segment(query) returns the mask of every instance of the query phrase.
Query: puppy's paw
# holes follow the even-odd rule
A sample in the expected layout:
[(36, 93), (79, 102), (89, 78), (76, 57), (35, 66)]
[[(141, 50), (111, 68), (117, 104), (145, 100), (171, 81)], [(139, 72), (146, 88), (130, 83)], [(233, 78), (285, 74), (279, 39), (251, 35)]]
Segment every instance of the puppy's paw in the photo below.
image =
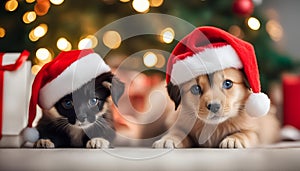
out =
[(39, 139), (34, 145), (35, 148), (55, 148), (55, 146), (53, 142), (49, 139)]
[(222, 141), (219, 145), (220, 148), (246, 148), (248, 147), (247, 142), (247, 141), (241, 138), (240, 138), (233, 136), (229, 136), (224, 139)]
[(109, 142), (109, 141), (103, 138), (93, 138), (87, 142), (86, 147), (87, 148), (109, 148), (110, 143)]
[(173, 137), (169, 137), (167, 138), (163, 138), (154, 142), (152, 146), (154, 148), (182, 148), (182, 144), (180, 139), (179, 141), (179, 139), (175, 137), (171, 138)]

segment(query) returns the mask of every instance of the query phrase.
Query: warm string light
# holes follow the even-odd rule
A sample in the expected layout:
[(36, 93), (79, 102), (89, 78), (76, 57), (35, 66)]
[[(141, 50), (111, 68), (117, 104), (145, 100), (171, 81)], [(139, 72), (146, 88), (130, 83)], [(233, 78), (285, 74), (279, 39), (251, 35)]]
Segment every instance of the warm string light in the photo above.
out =
[(280, 41), (282, 39), (283, 35), (283, 29), (280, 23), (275, 20), (269, 20), (266, 24), (266, 30), (268, 34), (269, 34), (271, 39), (274, 41)]
[(6, 10), (11, 12), (16, 10), (18, 6), (18, 1), (16, 0), (8, 0), (5, 5), (5, 8)]
[(116, 31), (108, 31), (104, 33), (103, 38), (103, 43), (108, 47), (112, 49), (114, 49), (118, 48), (121, 44), (122, 39), (121, 38), (120, 34)]
[(123, 3), (128, 2), (131, 0), (120, 0), (120, 2), (125, 2)]
[(71, 44), (66, 38), (62, 37), (58, 39), (57, 44), (57, 48), (60, 50), (64, 51), (68, 51), (72, 49), (72, 45)]
[(150, 0), (150, 6), (153, 7), (158, 7), (162, 5), (163, 4), (163, 0)]
[(26, 12), (23, 16), (23, 22), (27, 24), (28, 24), (36, 20), (36, 13), (33, 11), (30, 11)]
[(166, 62), (166, 61), (165, 57), (161, 54), (156, 54), (157, 58), (157, 62), (155, 66), (157, 68), (163, 68)]
[(244, 34), (242, 30), (239, 26), (235, 25), (232, 25), (229, 29), (228, 31), (230, 31), (228, 32), (235, 36), (241, 38), (245, 37), (244, 36)]
[(145, 66), (150, 68), (151, 67), (155, 66), (156, 65), (158, 60), (156, 54), (155, 54), (152, 52), (146, 52), (143, 57), (143, 62)]
[(27, 3), (31, 3), (35, 2), (35, 0), (26, 0)]
[(132, 3), (133, 8), (138, 12), (143, 13), (148, 11), (149, 10), (150, 4), (148, 0), (133, 0)]
[(36, 52), (36, 56), (39, 61), (44, 61), (50, 58), (51, 58), (51, 54), (49, 50), (45, 48), (39, 48)]
[(161, 31), (160, 36), (161, 34), (161, 39), (162, 39), (161, 41), (165, 43), (170, 43), (174, 40), (175, 34), (173, 29), (169, 27)]
[(96, 37), (92, 35), (88, 35), (88, 36), (80, 40), (79, 44), (78, 45), (78, 49), (81, 49), (79, 50), (83, 49), (94, 48), (96, 47), (98, 43), (98, 39)]
[(258, 31), (261, 25), (260, 22), (257, 18), (253, 17), (250, 17), (247, 21), (247, 23), (250, 29), (255, 30), (256, 31), (257, 29)]
[(5, 36), (6, 32), (4, 28), (0, 27), (0, 38), (6, 37)]
[(65, 1), (63, 0), (50, 0), (51, 3), (55, 5), (60, 5)]

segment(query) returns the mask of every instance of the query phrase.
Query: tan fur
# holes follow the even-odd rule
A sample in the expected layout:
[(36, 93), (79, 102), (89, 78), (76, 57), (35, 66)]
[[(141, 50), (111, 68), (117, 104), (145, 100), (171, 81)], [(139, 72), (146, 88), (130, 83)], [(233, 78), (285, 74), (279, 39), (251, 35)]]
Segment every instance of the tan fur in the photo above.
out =
[[(251, 93), (244, 83), (244, 78), (241, 71), (234, 69), (225, 69), (225, 70), (214, 73), (210, 80), (214, 81), (210, 83), (207, 75), (200, 76), (195, 79), (183, 84), (181, 87), (181, 107), (179, 110), (179, 119), (176, 123), (175, 127), (169, 131), (170, 132), (160, 140), (156, 141), (152, 146), (156, 148), (170, 148), (174, 147), (178, 148), (191, 147), (209, 147), (232, 148), (239, 148), (256, 147), (260, 145), (272, 143), (278, 140), (279, 136), (279, 130), (280, 126), (278, 120), (276, 119), (274, 106), (272, 107), (267, 115), (259, 118), (251, 117), (247, 114), (244, 108), (245, 101)], [(211, 102), (217, 102), (221, 104), (220, 112), (216, 115), (221, 118), (215, 120), (208, 119), (211, 112), (205, 107)], [(191, 93), (190, 89), (195, 84), (200, 86), (202, 90), (202, 95), (195, 95)], [(229, 89), (223, 89), (222, 86), (223, 81), (228, 79), (233, 81), (233, 86)]]

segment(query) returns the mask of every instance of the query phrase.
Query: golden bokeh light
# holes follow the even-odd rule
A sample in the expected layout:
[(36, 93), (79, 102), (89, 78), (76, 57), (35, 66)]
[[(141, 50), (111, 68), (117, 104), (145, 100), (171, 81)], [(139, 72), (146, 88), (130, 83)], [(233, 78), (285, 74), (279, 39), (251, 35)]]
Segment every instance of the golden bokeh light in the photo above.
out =
[(51, 54), (49, 50), (45, 48), (39, 48), (36, 52), (36, 56), (38, 60), (43, 61), (47, 60), (47, 59), (51, 58)]
[(35, 2), (35, 0), (26, 0), (27, 3), (31, 3)]
[(141, 13), (148, 11), (146, 10), (149, 10), (150, 4), (148, 0), (133, 0), (132, 3), (133, 8), (138, 12), (142, 12)]
[(15, 11), (17, 9), (18, 5), (18, 1), (16, 0), (11, 0), (7, 1), (5, 5), (5, 9), (8, 11)]
[(161, 35), (162, 42), (166, 43), (170, 43), (174, 40), (175, 34), (173, 29), (169, 27), (167, 28), (163, 30), (162, 30), (160, 35)]
[(121, 38), (120, 34), (116, 31), (108, 31), (104, 33), (103, 38), (103, 43), (108, 47), (112, 49), (116, 49), (117, 48), (121, 45)]
[(283, 29), (280, 23), (275, 20), (269, 20), (266, 24), (266, 30), (268, 34), (269, 34), (271, 39), (274, 41), (280, 41), (282, 39), (283, 35)]
[(43, 66), (37, 65), (33, 65), (31, 69), (32, 74), (37, 75), (37, 74), (40, 70), (42, 67)]
[(37, 41), (39, 38), (40, 37), (36, 37), (34, 34), (34, 29), (30, 31), (29, 35), (29, 39), (33, 42)]
[(5, 37), (6, 33), (5, 29), (1, 27), (0, 28), (0, 38), (1, 38)]
[(57, 44), (57, 48), (60, 50), (64, 51), (68, 51), (72, 49), (72, 45), (71, 44), (66, 38), (62, 37), (58, 39)]
[(120, 2), (125, 2), (123, 3), (128, 2), (131, 0), (120, 0)]
[(150, 0), (150, 6), (153, 7), (158, 7), (162, 5), (163, 4), (163, 0)]
[(79, 44), (78, 45), (78, 49), (81, 49), (79, 50), (83, 49), (94, 48), (96, 47), (98, 43), (98, 39), (96, 37), (92, 35), (88, 35), (88, 36), (80, 40)]
[(235, 25), (232, 25), (229, 29), (228, 31), (230, 31), (228, 32), (235, 36), (239, 38), (243, 38), (244, 36), (244, 34), (242, 30), (239, 26)]
[(60, 5), (65, 1), (63, 0), (50, 0), (51, 3), (55, 5)]
[(145, 66), (150, 68), (151, 67), (155, 66), (156, 65), (158, 60), (156, 55), (152, 52), (146, 52), (143, 57), (143, 62)]
[(166, 62), (166, 61), (165, 57), (161, 54), (156, 54), (157, 58), (157, 62), (155, 66), (157, 68), (163, 68)]
[(257, 18), (253, 17), (250, 17), (247, 22), (248, 25), (250, 29), (255, 30), (259, 30), (260, 26), (261, 26), (260, 22)]
[(38, 37), (39, 38), (43, 37), (47, 32), (48, 30), (48, 26), (45, 24), (41, 24), (35, 28), (34, 31), (34, 36)]
[(36, 13), (33, 11), (30, 11), (26, 12), (23, 16), (23, 22), (27, 24), (31, 23), (31, 22), (35, 21), (36, 17)]

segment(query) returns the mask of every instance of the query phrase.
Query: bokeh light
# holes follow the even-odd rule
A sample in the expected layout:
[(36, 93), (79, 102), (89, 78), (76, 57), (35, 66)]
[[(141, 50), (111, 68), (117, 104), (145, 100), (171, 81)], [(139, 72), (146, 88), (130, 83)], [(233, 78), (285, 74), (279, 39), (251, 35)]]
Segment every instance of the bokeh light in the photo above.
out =
[(133, 0), (132, 3), (133, 8), (138, 12), (142, 12), (141, 13), (148, 11), (146, 10), (149, 10), (150, 4), (148, 0)]
[(125, 2), (123, 3), (128, 2), (131, 0), (120, 0), (120, 2)]
[(162, 5), (163, 4), (163, 0), (150, 0), (150, 6), (153, 7), (158, 7)]
[(0, 38), (6, 37), (5, 36), (6, 32), (4, 28), (0, 27)]
[(250, 17), (247, 22), (250, 29), (254, 30), (258, 30), (259, 29), (261, 25), (259, 20), (258, 19), (254, 17)]
[(51, 54), (48, 49), (44, 48), (40, 48), (36, 51), (36, 55), (37, 59), (43, 61), (49, 59), (47, 58), (51, 58)]
[(270, 36), (273, 41), (280, 41), (282, 39), (283, 35), (283, 29), (280, 23), (275, 20), (269, 20), (266, 24), (266, 30), (267, 32)]
[(155, 66), (157, 68), (163, 68), (165, 65), (166, 61), (165, 57), (161, 54), (156, 54), (157, 58), (157, 62)]
[(143, 57), (143, 62), (145, 66), (150, 68), (151, 67), (155, 66), (156, 65), (158, 60), (156, 55), (152, 52), (146, 52)]
[(31, 23), (31, 22), (35, 21), (36, 17), (36, 13), (33, 11), (30, 11), (26, 12), (23, 16), (23, 22), (27, 24)]
[(11, 0), (7, 1), (5, 5), (5, 9), (8, 11), (15, 11), (17, 9), (18, 5), (18, 1), (16, 0)]
[(80, 40), (79, 44), (78, 45), (78, 49), (81, 49), (79, 50), (83, 49), (94, 48), (96, 47), (98, 43), (98, 39), (96, 37), (92, 35), (88, 35), (88, 36)]
[(31, 3), (35, 2), (35, 0), (26, 0), (27, 3)]
[(112, 49), (115, 49), (119, 47), (121, 43), (121, 37), (119, 33), (115, 31), (108, 31), (104, 33), (103, 38), (103, 43), (108, 47)]
[(162, 42), (166, 43), (170, 43), (174, 40), (175, 34), (173, 29), (168, 27), (169, 28), (164, 29), (161, 33)]
[(229, 29), (228, 31), (230, 31), (228, 32), (235, 36), (241, 38), (245, 37), (244, 36), (244, 34), (242, 30), (239, 26), (235, 25), (232, 25)]
[(39, 38), (40, 37), (36, 37), (34, 34), (34, 29), (30, 31), (29, 35), (29, 39), (33, 42), (37, 41)]
[(71, 44), (66, 38), (62, 37), (58, 39), (57, 44), (57, 48), (60, 50), (64, 51), (68, 51), (72, 49), (72, 45)]
[(60, 5), (65, 1), (63, 0), (50, 0), (51, 3), (55, 5)]
[(35, 28), (34, 31), (34, 36), (38, 37), (39, 38), (43, 37), (47, 32), (48, 30), (48, 26), (45, 24), (41, 24)]
[(42, 67), (43, 66), (37, 65), (33, 65), (31, 69), (32, 74), (37, 75), (37, 74), (40, 70)]

